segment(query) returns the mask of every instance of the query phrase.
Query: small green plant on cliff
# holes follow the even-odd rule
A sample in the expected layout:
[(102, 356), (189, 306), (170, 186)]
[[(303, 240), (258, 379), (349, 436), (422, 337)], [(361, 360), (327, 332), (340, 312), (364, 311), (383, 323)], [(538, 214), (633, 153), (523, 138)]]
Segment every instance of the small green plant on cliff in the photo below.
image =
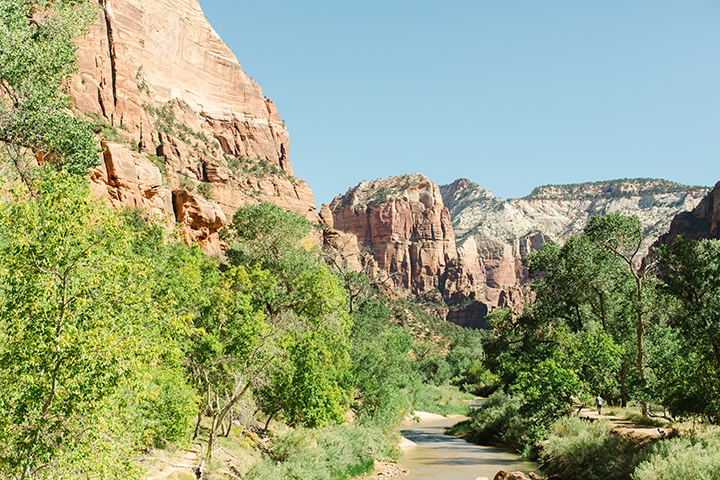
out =
[(211, 143), (203, 132), (194, 131), (185, 123), (178, 121), (174, 109), (186, 110), (188, 107), (184, 103), (177, 101), (171, 101), (164, 104), (160, 107), (154, 107), (146, 103), (142, 107), (147, 113), (156, 117), (154, 125), (157, 130), (164, 133), (175, 137), (192, 146), (198, 146), (193, 144), (189, 137), (193, 137), (198, 140), (206, 144)]
[(146, 83), (142, 65), (137, 69), (135, 77), (136, 83), (137, 88), (140, 93), (145, 93), (150, 96), (150, 89), (147, 83)]
[(186, 175), (180, 175), (179, 180), (180, 188), (186, 191), (191, 192), (195, 190), (195, 183)]
[(209, 183), (203, 182), (197, 185), (197, 191), (207, 200), (213, 200), (212, 189), (211, 185)]
[(122, 137), (115, 126), (112, 126), (100, 118), (97, 114), (92, 113), (87, 115), (92, 119), (90, 127), (95, 134), (108, 141), (116, 143), (123, 143), (127, 141), (123, 136)]

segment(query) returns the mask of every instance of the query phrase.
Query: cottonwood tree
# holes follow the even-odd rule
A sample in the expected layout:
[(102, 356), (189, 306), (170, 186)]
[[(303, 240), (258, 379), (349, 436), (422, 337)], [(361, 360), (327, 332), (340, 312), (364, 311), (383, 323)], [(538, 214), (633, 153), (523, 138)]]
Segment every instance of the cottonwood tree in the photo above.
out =
[(680, 235), (672, 244), (663, 246), (659, 249), (660, 261), (664, 269), (661, 289), (676, 299), (680, 303), (673, 317), (673, 324), (683, 337), (685, 348), (684, 356), (692, 359), (685, 358), (676, 365), (678, 373), (667, 372), (679, 381), (673, 382), (669, 402), (672, 410), (679, 414), (703, 414), (717, 422), (720, 418), (718, 399), (720, 395), (720, 241), (706, 239), (693, 242)]
[(115, 468), (131, 477), (132, 470), (123, 459), (123, 428), (114, 421), (113, 407), (106, 402), (147, 363), (155, 340), (144, 333), (151, 323), (146, 307), (152, 303), (142, 281), (146, 271), (127, 249), (130, 239), (119, 218), (91, 196), (85, 180), (62, 174), (49, 174), (35, 183), (35, 196), (28, 199), (28, 191), (17, 186), (13, 199), (0, 204), (0, 383), (2, 390), (0, 397), (0, 471), (11, 478), (74, 478), (94, 476)]
[[(591, 337), (599, 335), (595, 330), (599, 326), (607, 340), (617, 346), (618, 361), (612, 361), (599, 353), (585, 357), (583, 371), (595, 371), (593, 378), (586, 379), (593, 388), (602, 390), (608, 397), (614, 384), (612, 380), (619, 374), (621, 404), (626, 404), (627, 392), (626, 370), (634, 362), (630, 356), (634, 343), (627, 318), (627, 292), (633, 289), (633, 278), (625, 266), (611, 252), (592, 242), (586, 235), (578, 237), (571, 237), (564, 244), (549, 243), (526, 258), (530, 276), (533, 280), (532, 287), (536, 294), (536, 299), (532, 306), (532, 315), (540, 324), (547, 322), (555, 328), (565, 326), (578, 338), (576, 344), (581, 345)], [(618, 372), (612, 370), (616, 364), (620, 364)], [(605, 369), (598, 363), (602, 357)], [(601, 344), (608, 343), (598, 337)]]
[(68, 97), (63, 85), (76, 70), (76, 46), (72, 40), (85, 32), (85, 27), (94, 20), (96, 13), (93, 3), (88, 0), (0, 0), (0, 112), (0, 141), (3, 147), (3, 156), (29, 187), (32, 183), (32, 175), (28, 168), (36, 162), (51, 164), (59, 169), (75, 174), (84, 174), (99, 161), (97, 141), (85, 122), (72, 113)]
[(203, 397), (195, 430), (196, 438), (198, 434), (203, 411), (210, 416), (211, 422), (205, 459), (206, 463), (212, 459), (218, 433), (224, 429), (225, 435), (229, 434), (231, 423), (225, 428), (224, 423), (237, 403), (246, 395), (253, 384), (264, 372), (274, 355), (273, 349), (276, 329), (266, 321), (267, 316), (256, 296), (261, 296), (266, 302), (272, 294), (274, 280), (268, 276), (268, 272), (256, 268), (249, 270), (241, 266), (230, 266), (206, 295), (209, 301), (193, 322), (187, 356), (188, 365), (200, 387)]
[[(625, 270), (631, 275), (633, 282), (632, 294), (630, 303), (635, 323), (635, 340), (636, 356), (635, 367), (642, 386), (645, 382), (644, 347), (644, 337), (646, 325), (646, 318), (650, 310), (649, 297), (647, 290), (650, 268), (642, 264), (639, 255), (643, 238), (643, 229), (637, 216), (627, 216), (615, 213), (591, 217), (585, 229), (584, 234), (590, 241), (609, 252), (625, 266)], [(647, 402), (641, 401), (643, 416), (648, 413)]]
[[(257, 282), (238, 297), (236, 291), (224, 318), (223, 327), (228, 333), (240, 327), (230, 327), (231, 318), (242, 318), (251, 311), (235, 312), (231, 303), (243, 297), (243, 304), (253, 306), (251, 323), (258, 327), (251, 337), (255, 342), (242, 362), (228, 367), (233, 374), (247, 379), (238, 392), (229, 397), (212, 425), (222, 420), (233, 405), (237, 394), (245, 394), (257, 378), (264, 377), (266, 387), (256, 392), (270, 416), (280, 412), (288, 423), (314, 426), (338, 422), (348, 399), (349, 386), (344, 378), (349, 367), (347, 335), (352, 321), (345, 310), (346, 296), (338, 280), (321, 260), (319, 252), (310, 236), (311, 226), (302, 216), (268, 203), (242, 206), (233, 216), (233, 223), (223, 235), (229, 246), (226, 253), (230, 264), (229, 270), (264, 271), (272, 281), (267, 283)], [(220, 358), (220, 347), (216, 345), (214, 356)], [(208, 324), (205, 333), (215, 332)], [(247, 372), (257, 372), (248, 378)]]

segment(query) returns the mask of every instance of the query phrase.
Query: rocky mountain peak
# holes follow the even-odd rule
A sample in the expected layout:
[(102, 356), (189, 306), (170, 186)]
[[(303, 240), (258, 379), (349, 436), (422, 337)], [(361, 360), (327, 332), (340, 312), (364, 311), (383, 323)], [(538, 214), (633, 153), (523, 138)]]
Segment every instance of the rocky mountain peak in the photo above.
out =
[(440, 190), (436, 184), (420, 173), (361, 183), (342, 196), (336, 197), (330, 206), (334, 228), (355, 235), (361, 248), (371, 253), (378, 267), (388, 273), (394, 286), (416, 294), (422, 294), (436, 289), (448, 298), (460, 296), (468, 284), (469, 279), (463, 272), (458, 262), (455, 240), (448, 210), (444, 207)]
[[(344, 195), (334, 199), (353, 209), (374, 206), (392, 199), (405, 199), (410, 202), (419, 202), (427, 206), (431, 206), (435, 204), (442, 204), (442, 199), (438, 187), (425, 176), (418, 173), (368, 181), (364, 181), (352, 188)], [(335, 201), (329, 208), (334, 209)]]
[[(314, 198), (305, 182), (294, 177), (289, 158), (288, 132), (272, 101), (264, 96), (261, 88), (243, 70), (235, 56), (208, 23), (197, 0), (99, 0), (99, 17), (87, 35), (77, 40), (79, 72), (69, 85), (75, 110), (93, 122), (106, 147), (102, 165), (91, 176), (94, 190), (115, 204), (139, 207), (182, 224), (187, 240), (201, 243), (211, 250), (220, 250), (217, 230), (240, 205), (262, 201), (269, 201), (300, 213), (313, 222), (319, 221)], [(202, 215), (188, 212), (207, 212)]]
[(658, 179), (622, 179), (613, 181), (566, 185), (552, 185), (536, 188), (531, 195), (518, 199), (502, 200), (494, 197), (480, 186), (466, 180), (440, 187), (450, 211), (453, 227), (457, 240), (458, 255), (471, 274), (480, 299), (491, 309), (511, 305), (516, 301), (522, 301), (523, 296), (518, 287), (528, 282), (527, 269), (521, 264), (524, 257), (537, 250), (548, 241), (563, 241), (571, 236), (581, 234), (590, 216), (613, 212), (638, 216), (645, 230), (645, 237), (640, 254), (644, 256), (653, 242), (661, 235), (667, 232), (671, 221), (677, 213), (692, 210), (707, 193), (707, 189), (683, 185)]

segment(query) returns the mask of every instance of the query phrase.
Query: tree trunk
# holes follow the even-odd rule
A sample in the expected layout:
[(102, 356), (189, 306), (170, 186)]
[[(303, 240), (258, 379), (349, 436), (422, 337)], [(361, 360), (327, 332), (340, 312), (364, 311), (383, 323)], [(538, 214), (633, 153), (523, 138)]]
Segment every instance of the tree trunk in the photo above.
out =
[(579, 307), (579, 304), (575, 304), (575, 307), (577, 319), (577, 324), (578, 332), (582, 331), (583, 327), (583, 324)]
[(266, 433), (267, 433), (269, 425), (272, 419), (277, 412), (277, 410), (274, 410), (269, 416), (264, 427), (263, 431)]
[(202, 408), (198, 406), (198, 415), (193, 437), (194, 442), (197, 438), (199, 434), (200, 427), (202, 418)]
[(626, 388), (626, 368), (627, 367), (623, 366), (620, 372), (621, 386), (621, 405), (622, 409), (627, 407)]
[(604, 297), (604, 293), (602, 292), (598, 292), (599, 297), (600, 309), (601, 317), (602, 321), (603, 329), (606, 334), (608, 333), (607, 325), (607, 321), (605, 309)]

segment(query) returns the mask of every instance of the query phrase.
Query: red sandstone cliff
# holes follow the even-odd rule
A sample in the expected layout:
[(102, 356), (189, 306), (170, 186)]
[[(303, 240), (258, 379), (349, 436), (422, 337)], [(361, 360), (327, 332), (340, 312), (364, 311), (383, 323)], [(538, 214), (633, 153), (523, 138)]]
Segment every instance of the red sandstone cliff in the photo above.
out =
[(340, 197), (336, 197), (330, 206), (335, 229), (355, 234), (360, 247), (371, 253), (378, 267), (388, 273), (396, 287), (406, 289), (415, 294), (422, 294), (437, 288), (446, 299), (466, 296), (470, 285), (470, 278), (459, 263), (453, 231), (448, 210), (444, 207), (438, 186), (419, 173), (370, 182), (363, 182)]
[(679, 213), (672, 220), (668, 233), (661, 236), (656, 244), (671, 244), (678, 235), (682, 235), (689, 239), (697, 240), (704, 239), (720, 239), (720, 182), (718, 182), (710, 192), (700, 202), (692, 211)]
[(302, 180), (294, 178), (289, 160), (288, 133), (271, 100), (265, 98), (259, 85), (245, 74), (235, 56), (208, 24), (197, 0), (99, 0), (100, 14), (88, 35), (78, 40), (79, 72), (69, 85), (76, 110), (94, 120), (99, 134), (107, 139), (102, 165), (91, 176), (95, 191), (117, 204), (141, 207), (182, 224), (188, 241), (199, 241), (211, 250), (220, 248), (216, 231), (226, 223), (226, 215), (247, 202), (269, 201), (300, 213), (313, 222), (319, 220), (311, 190)]

